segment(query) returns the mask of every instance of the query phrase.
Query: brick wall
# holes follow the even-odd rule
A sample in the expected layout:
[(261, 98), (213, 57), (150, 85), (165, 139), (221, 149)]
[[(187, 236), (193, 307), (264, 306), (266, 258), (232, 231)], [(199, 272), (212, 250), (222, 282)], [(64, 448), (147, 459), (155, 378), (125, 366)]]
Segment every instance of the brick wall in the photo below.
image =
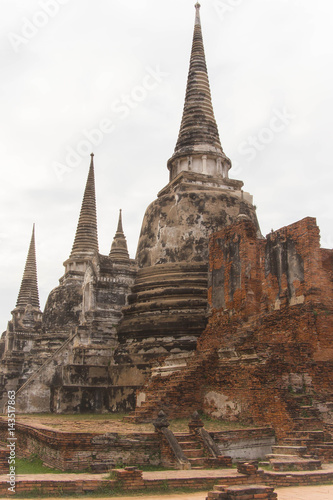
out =
[(297, 304), (307, 303), (323, 305), (332, 309), (333, 303), (332, 283), (333, 263), (333, 251), (320, 249), (319, 232), (315, 219), (308, 217), (289, 226), (280, 229), (267, 235), (266, 239), (257, 238), (256, 227), (249, 221), (243, 220), (216, 233), (210, 238), (210, 258), (209, 301), (214, 310), (228, 309), (229, 313), (235, 313), (244, 320), (251, 315), (268, 312)]
[[(110, 433), (105, 435), (94, 433), (73, 433), (50, 430), (42, 426), (34, 427), (16, 422), (16, 429), (17, 444), (16, 451), (18, 457), (29, 457), (35, 454), (43, 461), (44, 465), (64, 471), (71, 470), (83, 471), (88, 469), (99, 472), (107, 471), (118, 464), (131, 465), (160, 465), (160, 455), (159, 442), (154, 432), (150, 433), (138, 433), (126, 434)], [(7, 438), (7, 423), (4, 419), (0, 419), (0, 441), (5, 442)]]
[[(210, 242), (210, 272), (208, 296), (211, 307), (211, 314), (207, 328), (198, 341), (198, 352), (214, 352), (205, 375), (206, 394), (203, 409), (213, 415), (232, 420), (242, 420), (264, 424), (272, 424), (281, 436), (293, 427), (292, 403), (291, 397), (294, 392), (304, 392), (322, 400), (330, 395), (331, 382), (333, 374), (333, 289), (332, 285), (333, 251), (320, 249), (318, 228), (314, 218), (306, 218), (296, 223), (271, 233), (264, 239), (258, 239), (254, 225), (249, 221), (243, 220), (213, 235)], [(294, 384), (295, 379), (302, 380), (301, 388)]]
[(0, 448), (0, 474), (8, 474), (9, 470), (9, 462), (10, 456), (9, 458), (10, 451), (9, 453), (9, 448)]

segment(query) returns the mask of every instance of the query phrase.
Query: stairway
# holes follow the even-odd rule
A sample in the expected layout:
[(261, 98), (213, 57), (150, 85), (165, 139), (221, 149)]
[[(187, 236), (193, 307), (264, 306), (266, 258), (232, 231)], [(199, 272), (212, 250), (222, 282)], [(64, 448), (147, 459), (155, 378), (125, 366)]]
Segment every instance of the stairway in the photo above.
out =
[(322, 418), (322, 413), (319, 408), (319, 404), (326, 407), (330, 408), (330, 403), (324, 403), (314, 402), (312, 395), (302, 393), (300, 394), (293, 394), (286, 398), (289, 411), (294, 423), (294, 427), (278, 445), (272, 447), (272, 454), (266, 456), (274, 470), (320, 470), (322, 461), (332, 461), (333, 457), (333, 441), (332, 434), (325, 429), (325, 423)]
[(322, 461), (332, 461), (333, 457), (333, 443), (331, 434), (323, 430), (295, 430), (288, 434), (288, 437), (284, 440), (287, 445), (297, 446), (301, 446), (306, 447), (307, 455), (319, 457)]
[(323, 430), (296, 430), (289, 432), (286, 438), (276, 446), (271, 447), (274, 452), (266, 457), (274, 470), (316, 470), (321, 469), (322, 461), (332, 461), (333, 455), (333, 443), (331, 435)]
[(168, 377), (157, 376), (149, 380), (146, 386), (140, 391), (146, 393), (146, 400), (129, 415), (122, 420), (132, 423), (152, 422), (161, 409), (174, 418), (178, 418), (187, 417), (201, 406), (201, 396), (200, 389), (202, 385), (201, 380), (201, 375), (204, 371), (204, 367), (210, 357), (210, 353), (202, 353), (191, 358), (186, 367), (182, 370), (174, 373)]
[(191, 469), (221, 468), (232, 467), (232, 459), (229, 457), (223, 455), (216, 457), (211, 456), (202, 443), (200, 439), (196, 434), (190, 433), (176, 433), (175, 436), (184, 454), (189, 461), (191, 465)]
[(324, 401), (313, 401), (313, 397), (309, 395), (299, 395), (293, 398), (294, 402), (294, 407), (293, 411), (294, 419), (294, 429), (287, 436), (283, 443), (288, 446), (296, 446), (306, 447), (306, 455), (318, 457), (324, 461), (333, 461), (333, 440), (332, 433), (328, 432), (330, 426), (325, 424), (322, 411), (318, 407), (325, 407), (329, 411), (331, 403)]
[(294, 445), (286, 443), (283, 443), (272, 447), (272, 454), (266, 456), (274, 471), (303, 470), (317, 470), (321, 469), (321, 460), (315, 457), (308, 455), (306, 446)]
[(191, 469), (195, 468), (196, 469), (203, 469), (205, 464), (206, 457), (205, 456), (205, 451), (202, 445), (196, 436), (192, 434), (186, 433), (177, 433), (176, 435), (178, 443), (181, 447), (184, 454), (189, 461), (191, 465)]

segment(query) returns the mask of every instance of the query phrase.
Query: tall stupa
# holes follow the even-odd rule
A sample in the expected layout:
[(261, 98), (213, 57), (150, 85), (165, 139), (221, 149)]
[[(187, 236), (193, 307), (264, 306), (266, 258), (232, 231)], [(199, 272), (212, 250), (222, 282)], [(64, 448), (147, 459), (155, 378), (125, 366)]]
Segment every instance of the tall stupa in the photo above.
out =
[(195, 4), (195, 24), (183, 113), (175, 151), (167, 163), (170, 176), (168, 184), (158, 193), (157, 198), (147, 208), (143, 221), (137, 249), (136, 259), (139, 269), (132, 292), (128, 298), (128, 304), (123, 310), (124, 317), (118, 329), (120, 345), (116, 354), (116, 361), (123, 364), (134, 365), (150, 364), (162, 357), (167, 361), (171, 355), (181, 357), (195, 348), (197, 339), (206, 326), (207, 318), (207, 295), (208, 239), (211, 234), (235, 222), (238, 217), (248, 217), (259, 228), (252, 196), (242, 190), (243, 181), (229, 179), (231, 162), (223, 150), (213, 109), (200, 20), (200, 3)]

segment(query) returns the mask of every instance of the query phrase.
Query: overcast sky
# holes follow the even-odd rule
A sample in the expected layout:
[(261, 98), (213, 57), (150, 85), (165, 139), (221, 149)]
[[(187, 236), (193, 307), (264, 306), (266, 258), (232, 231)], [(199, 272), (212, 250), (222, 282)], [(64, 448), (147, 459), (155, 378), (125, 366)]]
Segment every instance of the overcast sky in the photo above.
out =
[[(49, 293), (63, 273), (62, 263), (71, 251), (90, 160), (89, 153), (94, 151), (100, 252), (107, 255), (116, 229), (119, 208), (123, 208), (123, 222), (130, 253), (134, 259), (144, 210), (168, 181), (167, 160), (172, 156), (180, 125), (192, 39), (195, 11), (194, 0), (1, 0), (0, 152), (1, 156), (0, 266), (1, 272), (0, 332), (5, 329), (18, 295), (33, 223), (36, 227), (38, 277), (42, 310)], [(321, 230), (322, 247), (333, 247), (332, 211), (332, 176), (333, 1), (326, 0), (202, 0), (201, 15), (204, 41), (214, 109), (224, 150), (234, 163), (229, 177), (244, 180), (244, 189), (253, 195), (263, 235), (309, 215), (316, 217)]]

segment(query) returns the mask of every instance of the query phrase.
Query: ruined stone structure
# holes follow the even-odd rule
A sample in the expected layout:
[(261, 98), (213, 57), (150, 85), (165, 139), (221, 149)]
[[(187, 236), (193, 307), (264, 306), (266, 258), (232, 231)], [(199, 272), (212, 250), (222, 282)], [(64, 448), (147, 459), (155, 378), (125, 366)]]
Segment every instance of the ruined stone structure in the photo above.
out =
[(36, 253), (35, 252), (35, 227), (33, 227), (31, 239), (22, 280), (15, 308), (12, 312), (12, 319), (8, 323), (6, 332), (2, 335), (1, 342), (1, 351), (2, 355), (1, 366), (1, 374), (0, 383), (6, 386), (6, 390), (16, 389), (18, 385), (22, 384), (23, 377), (22, 370), (25, 358), (32, 351), (41, 339), (42, 333), (42, 314), (40, 307), (37, 280)]
[[(17, 304), (3, 339), (3, 355), (1, 367), (2, 408), (6, 403), (6, 394), (9, 389), (18, 389), (17, 395), (18, 409), (22, 411), (100, 411), (113, 408), (114, 400), (109, 371), (117, 341), (116, 326), (122, 314), (122, 310), (136, 273), (136, 263), (129, 258), (126, 240), (123, 230), (121, 212), (116, 233), (108, 257), (98, 253), (97, 225), (93, 153), (76, 233), (70, 257), (64, 262), (65, 272), (57, 287), (49, 295), (43, 315), (39, 309), (35, 255), (33, 235)], [(132, 407), (135, 400), (132, 395)]]
[[(242, 191), (243, 182), (227, 178), (231, 163), (223, 152), (213, 111), (200, 23), (199, 4), (197, 4), (192, 48), (183, 114), (177, 142), (174, 153), (168, 162), (170, 181), (166, 187), (160, 191), (157, 198), (146, 210), (139, 240), (136, 258), (139, 269), (132, 292), (128, 298), (128, 304), (123, 310), (124, 317), (118, 329), (120, 343), (115, 356), (116, 361), (130, 371), (136, 366), (148, 365), (158, 357), (163, 361), (165, 369), (175, 364), (182, 364), (187, 355), (195, 349), (197, 339), (205, 327), (207, 320), (207, 288), (208, 238), (210, 234), (236, 221), (238, 217), (248, 216), (260, 232), (251, 195)], [(145, 381), (141, 376), (138, 385)]]
[(173, 377), (157, 377), (144, 387), (145, 401), (130, 418), (134, 421), (148, 421), (155, 413), (157, 404), (178, 417), (185, 416), (191, 403), (214, 417), (234, 421), (273, 425), (280, 438), (293, 430), (331, 428), (333, 422), (332, 418), (333, 340), (332, 318), (333, 314), (333, 250), (320, 249), (319, 232), (315, 219), (309, 217), (268, 235), (265, 239), (257, 237), (256, 227), (249, 219), (242, 219), (211, 236), (208, 297), (211, 309), (208, 325), (199, 339), (195, 356), (189, 362), (186, 368)]
[(99, 253), (98, 244), (93, 154), (72, 251), (64, 264), (65, 272), (57, 287), (49, 295), (43, 315), (39, 308), (33, 234), (17, 306), (1, 342), (2, 356), (0, 373), (1, 405), (4, 409), (7, 389), (17, 388), (17, 409), (23, 412), (44, 411), (65, 412), (137, 410), (129, 419), (133, 421), (151, 421), (161, 407), (171, 416), (188, 416), (190, 412), (200, 409), (218, 418), (272, 424), (283, 434), (302, 418), (302, 406), (309, 406), (307, 398), (316, 396), (321, 413), (328, 423), (333, 418), (326, 404), (332, 391), (333, 359), (332, 301), (333, 251), (320, 249), (319, 232), (314, 219), (308, 218), (262, 238), (252, 197), (242, 189), (243, 182), (228, 178), (231, 163), (223, 151), (213, 110), (202, 38), (199, 7), (196, 3), (195, 26), (182, 121), (174, 153), (167, 164), (170, 174), (169, 182), (148, 207), (144, 217), (135, 260), (129, 258), (120, 212), (118, 227), (108, 257)]

